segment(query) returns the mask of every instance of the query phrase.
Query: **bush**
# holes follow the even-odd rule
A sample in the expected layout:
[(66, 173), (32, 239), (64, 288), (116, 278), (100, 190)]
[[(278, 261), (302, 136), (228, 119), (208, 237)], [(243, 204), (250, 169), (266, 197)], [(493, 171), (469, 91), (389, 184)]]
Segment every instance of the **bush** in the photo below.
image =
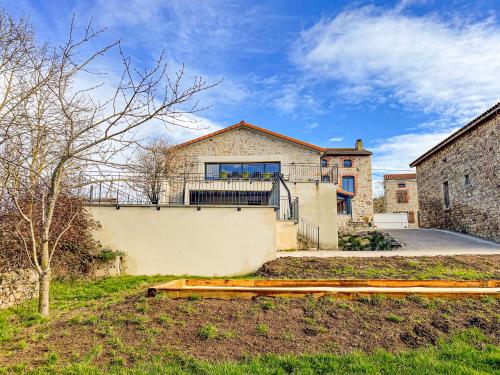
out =
[[(69, 229), (62, 235), (52, 259), (51, 266), (54, 277), (73, 278), (92, 274), (100, 262), (107, 261), (124, 254), (108, 249), (103, 249), (100, 243), (93, 238), (92, 232), (99, 227), (99, 223), (93, 219), (84, 206), (85, 202), (81, 199), (67, 194), (62, 194), (56, 204), (51, 232), (50, 244), (55, 243), (55, 236), (62, 232), (69, 220), (76, 214)], [(21, 268), (31, 268), (31, 262), (24, 248), (24, 243), (17, 232), (28, 233), (29, 229), (26, 223), (19, 219), (19, 212), (7, 202), (2, 202), (5, 206), (0, 212), (0, 273)], [(35, 213), (35, 218), (42, 215)], [(28, 248), (31, 243), (27, 242)]]
[(344, 235), (339, 238), (339, 247), (343, 250), (351, 251), (362, 250), (390, 250), (396, 247), (400, 247), (402, 245), (394, 239), (388, 235), (378, 231), (369, 231), (371, 232)]

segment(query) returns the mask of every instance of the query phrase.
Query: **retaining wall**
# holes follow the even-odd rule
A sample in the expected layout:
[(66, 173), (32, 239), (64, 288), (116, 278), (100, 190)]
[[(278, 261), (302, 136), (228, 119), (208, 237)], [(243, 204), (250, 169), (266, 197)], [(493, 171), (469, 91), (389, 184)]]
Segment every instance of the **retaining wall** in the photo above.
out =
[(0, 273), (0, 309), (7, 308), (33, 298), (38, 294), (39, 282), (38, 276), (36, 272), (32, 270), (22, 269), (5, 273)]

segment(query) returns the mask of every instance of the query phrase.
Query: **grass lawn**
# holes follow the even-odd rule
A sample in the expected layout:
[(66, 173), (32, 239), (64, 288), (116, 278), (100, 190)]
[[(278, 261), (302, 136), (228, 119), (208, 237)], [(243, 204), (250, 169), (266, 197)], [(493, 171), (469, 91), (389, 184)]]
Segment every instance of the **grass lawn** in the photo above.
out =
[(52, 291), (52, 316), (45, 321), (37, 315), (35, 301), (0, 312), (0, 373), (129, 374), (247, 374), (259, 373), (280, 374), (292, 373), (384, 374), (475, 374), (500, 373), (499, 301), (492, 298), (480, 300), (450, 300), (410, 297), (395, 300), (379, 296), (352, 301), (339, 300), (330, 298), (293, 300), (280, 298), (231, 301), (203, 300), (194, 295), (187, 300), (172, 300), (160, 295), (154, 298), (145, 298), (147, 285), (177, 278), (166, 276), (122, 276), (94, 281), (54, 281)]

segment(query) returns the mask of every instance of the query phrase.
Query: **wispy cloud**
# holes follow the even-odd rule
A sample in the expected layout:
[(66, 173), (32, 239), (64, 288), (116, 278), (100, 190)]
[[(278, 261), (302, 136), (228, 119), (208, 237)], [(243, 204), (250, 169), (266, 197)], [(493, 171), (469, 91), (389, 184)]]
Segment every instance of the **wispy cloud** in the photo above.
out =
[(435, 14), (413, 16), (400, 12), (410, 4), (405, 3), (394, 9), (384, 9), (371, 6), (347, 10), (330, 19), (323, 19), (311, 28), (303, 32), (293, 52), (294, 61), (304, 72), (337, 83), (342, 97), (348, 101), (393, 100), (414, 109), (444, 116), (461, 121), (476, 115), (498, 100), (500, 91), (500, 28), (493, 18), (473, 21), (466, 17), (447, 20)]
[(331, 143), (338, 142), (342, 142), (344, 139), (344, 137), (332, 137), (331, 139), (330, 137), (328, 141)]

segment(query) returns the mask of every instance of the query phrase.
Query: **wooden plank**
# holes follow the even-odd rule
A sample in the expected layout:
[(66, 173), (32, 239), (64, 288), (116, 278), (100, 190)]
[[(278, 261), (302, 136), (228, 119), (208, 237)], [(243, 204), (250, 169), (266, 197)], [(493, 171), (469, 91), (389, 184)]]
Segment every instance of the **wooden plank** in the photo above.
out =
[[(444, 280), (265, 280), (243, 279), (179, 279), (154, 286), (148, 289), (148, 296), (154, 296), (160, 292), (165, 293), (172, 298), (186, 298), (194, 294), (198, 295), (203, 298), (230, 299), (248, 299), (260, 296), (294, 298), (302, 298), (306, 296), (311, 296), (317, 298), (327, 295), (334, 296), (338, 298), (356, 298), (360, 296), (368, 296), (376, 294), (382, 294), (393, 297), (403, 297), (411, 294), (434, 297), (461, 298), (467, 297), (478, 298), (487, 295), (499, 298), (500, 294), (498, 289), (500, 285), (500, 280), (480, 280), (466, 281)], [(370, 288), (370, 290), (360, 290), (355, 288)], [(447, 289), (448, 288), (461, 288), (459, 289)]]

